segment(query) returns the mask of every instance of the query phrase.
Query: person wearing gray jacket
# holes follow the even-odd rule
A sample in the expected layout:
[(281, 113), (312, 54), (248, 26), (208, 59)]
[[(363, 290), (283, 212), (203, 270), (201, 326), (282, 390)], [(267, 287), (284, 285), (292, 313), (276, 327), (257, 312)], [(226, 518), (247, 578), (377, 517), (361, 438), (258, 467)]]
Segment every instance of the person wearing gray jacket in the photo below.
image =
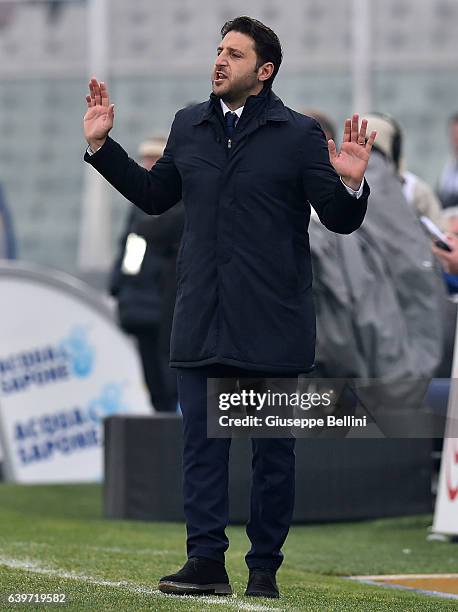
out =
[[(413, 210), (406, 205), (401, 182), (391, 153), (390, 130), (381, 133), (382, 125), (377, 123), (378, 139), (366, 173), (372, 189), (371, 200), (363, 225), (344, 241), (336, 234), (332, 235), (322, 230), (318, 223), (311, 223), (310, 232), (317, 312), (317, 360), (320, 372), (327, 376), (338, 377), (379, 378), (384, 380), (401, 381), (410, 378), (430, 380), (439, 364), (442, 353), (442, 330), (441, 303), (444, 299), (444, 286), (435, 266), (430, 244)], [(374, 129), (369, 116), (369, 129)]]

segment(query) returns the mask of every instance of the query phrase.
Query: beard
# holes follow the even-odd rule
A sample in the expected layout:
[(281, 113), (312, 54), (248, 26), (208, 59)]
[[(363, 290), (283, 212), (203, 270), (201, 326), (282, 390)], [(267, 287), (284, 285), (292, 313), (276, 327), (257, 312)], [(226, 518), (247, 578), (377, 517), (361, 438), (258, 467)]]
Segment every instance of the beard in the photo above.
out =
[(246, 98), (251, 95), (257, 88), (260, 83), (257, 78), (257, 72), (254, 72), (236, 79), (231, 82), (227, 78), (228, 83), (228, 87), (215, 87), (214, 82), (212, 89), (214, 94), (223, 100), (226, 104), (230, 104)]

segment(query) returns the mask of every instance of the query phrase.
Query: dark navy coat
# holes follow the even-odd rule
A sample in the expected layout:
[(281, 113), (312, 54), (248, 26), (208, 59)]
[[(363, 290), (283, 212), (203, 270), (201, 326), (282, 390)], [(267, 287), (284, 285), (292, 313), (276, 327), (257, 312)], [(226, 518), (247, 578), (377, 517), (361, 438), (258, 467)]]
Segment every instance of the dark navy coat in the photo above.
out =
[(248, 99), (231, 141), (226, 138), (220, 102), (213, 94), (208, 102), (185, 108), (176, 114), (164, 155), (149, 172), (138, 166), (111, 137), (94, 155), (85, 157), (109, 182), (129, 200), (150, 214), (160, 214), (183, 198), (186, 214), (185, 227), (177, 264), (178, 287), (171, 342), (171, 366), (188, 367), (219, 363), (266, 371), (304, 372), (313, 366), (315, 347), (315, 316), (312, 292), (312, 274), (307, 230), (310, 216), (310, 201), (327, 229), (340, 233), (350, 233), (360, 226), (365, 214), (369, 187), (365, 184), (363, 196), (358, 200), (348, 194), (330, 163), (324, 134), (316, 121), (287, 108), (274, 93), (269, 90)]

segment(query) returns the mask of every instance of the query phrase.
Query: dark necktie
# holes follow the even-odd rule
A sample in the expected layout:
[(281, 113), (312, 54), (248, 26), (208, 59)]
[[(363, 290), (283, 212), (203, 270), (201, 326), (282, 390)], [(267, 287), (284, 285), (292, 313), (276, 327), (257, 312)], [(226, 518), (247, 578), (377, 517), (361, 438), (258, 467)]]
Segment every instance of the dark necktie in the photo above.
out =
[(226, 134), (229, 139), (232, 139), (233, 133), (234, 131), (237, 118), (237, 114), (233, 112), (228, 111), (225, 115), (226, 129)]

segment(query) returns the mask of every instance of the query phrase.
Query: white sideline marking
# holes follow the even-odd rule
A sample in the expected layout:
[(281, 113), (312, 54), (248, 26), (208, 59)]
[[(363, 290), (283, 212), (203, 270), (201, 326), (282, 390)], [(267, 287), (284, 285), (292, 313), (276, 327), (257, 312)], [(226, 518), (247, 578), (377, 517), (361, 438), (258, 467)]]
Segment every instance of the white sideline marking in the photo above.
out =
[[(117, 553), (148, 555), (154, 556), (174, 554), (174, 551), (163, 549), (139, 549), (119, 547), (113, 547), (95, 546), (80, 544), (82, 545), (75, 544), (74, 547), (83, 548), (86, 550), (92, 550), (100, 552)], [(52, 548), (55, 546), (48, 543), (15, 541), (11, 541), (7, 545), (18, 547), (30, 548), (37, 547)]]
[(17, 569), (39, 574), (52, 576), (60, 578), (84, 581), (99, 586), (105, 586), (124, 589), (132, 593), (150, 595), (163, 598), (189, 599), (194, 601), (202, 601), (209, 604), (216, 604), (229, 607), (238, 610), (246, 610), (252, 612), (269, 612), (280, 609), (261, 605), (244, 603), (239, 601), (234, 597), (201, 596), (196, 600), (196, 596), (186, 595), (170, 595), (161, 593), (158, 589), (153, 589), (149, 587), (123, 581), (112, 581), (74, 572), (44, 567), (34, 560), (28, 559), (16, 559), (0, 557), (0, 564), (8, 567), (12, 569)]

